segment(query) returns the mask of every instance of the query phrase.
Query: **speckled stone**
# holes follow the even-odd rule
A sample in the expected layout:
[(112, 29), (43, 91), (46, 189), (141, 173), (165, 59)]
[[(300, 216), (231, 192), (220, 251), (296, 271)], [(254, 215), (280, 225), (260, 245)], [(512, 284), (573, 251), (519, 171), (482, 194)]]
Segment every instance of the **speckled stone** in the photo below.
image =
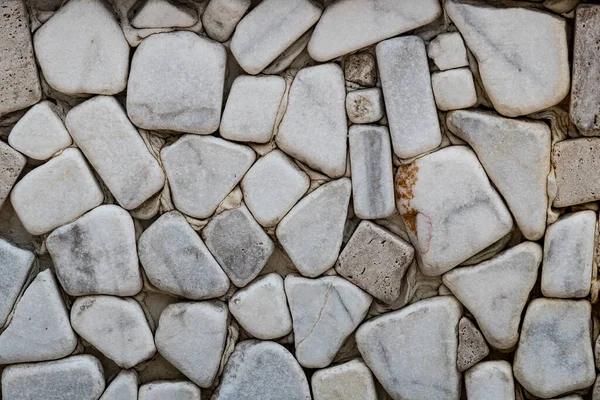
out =
[(138, 400), (138, 374), (133, 368), (128, 370), (122, 370), (109, 384), (99, 400)]
[(384, 111), (383, 96), (380, 88), (370, 88), (366, 89), (356, 90), (348, 93), (346, 97), (346, 112), (350, 121), (355, 124), (366, 124), (375, 122), (384, 117)]
[(369, 53), (354, 53), (356, 54), (349, 55), (345, 61), (344, 68), (345, 80), (356, 83), (362, 86), (369, 87), (375, 86), (378, 77), (375, 57)]
[(202, 19), (203, 27), (209, 37), (220, 42), (225, 42), (231, 36), (239, 22), (251, 5), (251, 0), (210, 0), (202, 15)]
[(16, 183), (18, 178), (25, 166), (27, 161), (23, 155), (4, 142), (0, 141), (0, 209), (8, 197), (14, 184)]
[(457, 356), (457, 367), (460, 372), (464, 371), (476, 364), (489, 354), (489, 348), (482, 334), (468, 318), (464, 317), (459, 321), (458, 332), (459, 342)]
[(514, 382), (511, 364), (507, 361), (499, 360), (497, 361), (489, 361), (480, 363), (465, 372), (465, 388), (468, 400), (515, 400), (515, 393)]
[(375, 384), (372, 373), (362, 360), (357, 359), (348, 362), (317, 371), (312, 375), (311, 384), (314, 400), (350, 400), (354, 399), (369, 400), (377, 400), (377, 396)]
[(32, 266), (35, 259), (34, 253), (20, 248), (0, 236), (0, 328), (4, 325), (20, 293), (22, 288), (26, 281)]
[(201, 400), (201, 390), (195, 385), (190, 382), (180, 381), (155, 381), (141, 386), (139, 392), (139, 400), (162, 400), (166, 399), (173, 400)]
[(597, 178), (600, 173), (600, 138), (580, 138), (578, 139), (569, 139), (558, 142), (553, 145), (551, 160), (555, 171), (557, 192), (553, 202), (554, 207), (562, 207), (600, 200), (600, 180)]

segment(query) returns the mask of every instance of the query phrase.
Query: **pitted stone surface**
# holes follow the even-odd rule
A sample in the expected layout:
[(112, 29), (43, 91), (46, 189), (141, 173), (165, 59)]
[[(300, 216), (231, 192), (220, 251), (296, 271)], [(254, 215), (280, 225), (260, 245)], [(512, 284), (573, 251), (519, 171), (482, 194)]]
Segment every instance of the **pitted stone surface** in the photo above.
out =
[(355, 124), (364, 124), (373, 123), (384, 117), (384, 107), (381, 89), (377, 88), (370, 88), (349, 92), (346, 97), (346, 111), (350, 121)]
[(593, 201), (600, 200), (600, 181), (595, 179), (600, 171), (600, 159), (597, 155), (600, 150), (600, 138), (579, 138), (565, 140), (555, 143), (552, 149), (551, 161), (556, 175), (556, 196), (553, 202), (553, 207), (564, 207)]

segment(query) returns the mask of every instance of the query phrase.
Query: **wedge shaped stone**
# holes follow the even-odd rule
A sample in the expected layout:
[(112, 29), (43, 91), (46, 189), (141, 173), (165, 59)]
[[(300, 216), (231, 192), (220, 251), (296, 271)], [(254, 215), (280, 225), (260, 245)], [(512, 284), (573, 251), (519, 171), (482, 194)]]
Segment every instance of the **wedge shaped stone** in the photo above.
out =
[(180, 381), (156, 381), (154, 382), (148, 383), (141, 386), (139, 392), (139, 400), (161, 400), (165, 399), (176, 400), (201, 400), (201, 392), (199, 388), (190, 382)]
[(317, 371), (312, 375), (311, 384), (314, 400), (329, 400), (333, 399), (338, 400), (350, 399), (373, 400), (377, 400), (377, 396), (375, 384), (372, 373), (366, 365), (359, 358), (351, 361), (331, 367)]
[(490, 361), (479, 363), (472, 368), (465, 372), (465, 384), (468, 400), (515, 400), (515, 395), (514, 382), (511, 363), (499, 359), (498, 361)]
[(220, 42), (225, 42), (231, 36), (240, 20), (251, 6), (251, 0), (210, 0), (202, 15), (202, 19), (203, 27), (209, 37)]
[(600, 149), (600, 138), (580, 138), (560, 141), (553, 145), (551, 158), (555, 173), (556, 179), (556, 195), (553, 202), (553, 206), (558, 207), (564, 207), (593, 201), (600, 200), (600, 180), (596, 179), (600, 170), (600, 157), (597, 156)]
[(459, 331), (459, 341), (457, 357), (457, 367), (460, 372), (464, 371), (476, 364), (489, 354), (489, 348), (482, 334), (468, 318), (464, 317), (459, 322), (458, 333)]
[(27, 162), (26, 158), (21, 154), (10, 146), (0, 141), (0, 209), (9, 196), (11, 190), (17, 181)]
[(138, 374), (133, 368), (128, 370), (122, 370), (112, 381), (106, 389), (99, 400), (138, 400)]
[(168, 0), (147, 0), (141, 6), (130, 21), (131, 25), (136, 28), (175, 28), (190, 27), (196, 24), (199, 18), (196, 10)]
[(4, 325), (26, 281), (29, 274), (35, 258), (34, 253), (20, 248), (8, 241), (0, 237), (0, 328)]

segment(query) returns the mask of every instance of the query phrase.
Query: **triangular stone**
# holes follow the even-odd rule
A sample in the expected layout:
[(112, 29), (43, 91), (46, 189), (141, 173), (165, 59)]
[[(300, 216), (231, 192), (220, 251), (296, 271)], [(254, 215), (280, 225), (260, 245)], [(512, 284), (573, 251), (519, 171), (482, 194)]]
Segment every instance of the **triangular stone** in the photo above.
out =
[(482, 334), (472, 322), (468, 318), (464, 317), (459, 321), (458, 334), (459, 332), (459, 340), (457, 356), (457, 367), (460, 372), (465, 371), (477, 363), (489, 354), (489, 348)]
[(159, 28), (182, 27), (189, 27), (194, 25), (198, 20), (198, 16), (195, 10), (184, 6), (178, 5), (173, 2), (165, 0), (147, 0), (139, 9), (136, 14), (131, 20), (132, 27), (141, 28)]
[(128, 370), (122, 370), (112, 381), (101, 396), (99, 400), (138, 400), (138, 377), (137, 372), (133, 369)]

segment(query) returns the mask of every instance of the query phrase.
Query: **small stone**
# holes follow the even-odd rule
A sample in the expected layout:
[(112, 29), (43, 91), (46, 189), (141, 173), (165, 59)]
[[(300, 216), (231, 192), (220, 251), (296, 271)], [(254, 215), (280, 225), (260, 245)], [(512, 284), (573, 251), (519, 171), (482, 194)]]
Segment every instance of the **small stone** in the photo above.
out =
[(204, 29), (209, 37), (220, 42), (226, 42), (234, 31), (238, 23), (244, 15), (251, 5), (251, 0), (211, 0), (206, 7), (202, 16), (202, 21)]
[(99, 400), (138, 400), (138, 373), (133, 369), (128, 370), (122, 370), (112, 381), (101, 396)]
[(147, 0), (142, 3), (140, 8), (136, 10), (134, 15), (130, 22), (133, 27), (141, 29), (146, 28), (179, 28), (190, 27), (196, 24), (199, 20), (197, 11), (180, 3), (172, 2), (168, 0)]
[(201, 400), (201, 392), (199, 388), (190, 382), (180, 381), (156, 381), (141, 386), (139, 392), (139, 400), (162, 400), (166, 399), (175, 400)]
[(446, 71), (432, 73), (432, 86), (435, 99), (438, 109), (445, 111), (467, 108), (474, 106), (477, 102), (477, 95), (472, 73), (469, 68), (459, 68)]
[(122, 368), (129, 368), (152, 357), (156, 351), (153, 336), (141, 307), (135, 300), (131, 299), (99, 295), (101, 296), (89, 296), (77, 298), (71, 307), (71, 324), (73, 328), (81, 337)]
[(273, 252), (274, 244), (270, 238), (252, 216), (244, 205), (238, 208), (225, 211), (212, 218), (202, 231), (202, 236), (208, 248), (233, 283), (238, 287), (244, 287), (254, 279), (260, 272)]
[(513, 368), (515, 377), (526, 390), (535, 396), (548, 398), (592, 386), (596, 377), (592, 347), (592, 335), (591, 307), (588, 301), (563, 300), (538, 298), (531, 301), (524, 318), (520, 340), (514, 358)]
[(556, 193), (553, 203), (553, 207), (565, 207), (600, 200), (600, 180), (596, 179), (600, 171), (600, 159), (597, 155), (600, 151), (600, 138), (581, 138), (559, 141), (553, 145), (551, 159), (555, 171)]
[(442, 71), (463, 67), (467, 67), (469, 64), (467, 57), (467, 53), (465, 45), (461, 35), (457, 32), (452, 32), (448, 33), (442, 33), (429, 42), (427, 49), (427, 54), (434, 62), (438, 68)]
[(0, 142), (0, 209), (8, 197), (12, 189), (19, 177), (27, 162), (26, 158), (21, 154), (10, 146), (1, 141)]
[(457, 367), (460, 372), (462, 372), (470, 368), (486, 357), (489, 353), (489, 348), (482, 334), (468, 318), (464, 317), (459, 322), (458, 330), (459, 340), (457, 358)]
[(497, 361), (489, 361), (477, 364), (465, 373), (465, 384), (468, 400), (515, 400), (515, 391), (511, 363), (499, 360)]
[(278, 74), (286, 70), (295, 60), (300, 59), (300, 55), (302, 54), (306, 55), (305, 49), (310, 39), (312, 33), (312, 29), (306, 32), (283, 52), (266, 68), (262, 72), (262, 74)]
[(279, 128), (278, 134), (275, 139), (279, 148), (293, 157), (313, 168), (333, 178), (343, 176), (346, 170), (347, 126), (345, 107), (345, 86), (342, 69), (336, 64), (325, 64), (301, 69), (297, 74), (290, 88), (287, 109)]
[(0, 237), (0, 329), (5, 324), (10, 313), (29, 275), (32, 266), (36, 256), (32, 252), (20, 248)]
[(348, 56), (344, 64), (344, 69), (345, 79), (348, 81), (353, 82), (366, 87), (372, 87), (376, 85), (377, 81), (377, 70), (375, 58), (371, 53), (356, 53)]
[(229, 310), (242, 327), (253, 336), (263, 340), (275, 339), (288, 335), (292, 330), (292, 322), (284, 289), (284, 282), (281, 276), (275, 272), (256, 279), (244, 288), (236, 292), (229, 301)]
[(377, 396), (374, 379), (370, 370), (361, 360), (357, 359), (331, 367), (317, 371), (312, 375), (311, 382), (314, 400), (349, 400), (353, 399), (370, 400), (377, 400)]
[(575, 9), (582, 0), (546, 0), (543, 2), (543, 6), (554, 12), (558, 14), (564, 14), (569, 13)]
[(355, 124), (366, 124), (375, 122), (383, 118), (384, 114), (383, 108), (384, 108), (382, 91), (378, 88), (370, 88), (349, 92), (346, 97), (346, 111), (350, 121)]

